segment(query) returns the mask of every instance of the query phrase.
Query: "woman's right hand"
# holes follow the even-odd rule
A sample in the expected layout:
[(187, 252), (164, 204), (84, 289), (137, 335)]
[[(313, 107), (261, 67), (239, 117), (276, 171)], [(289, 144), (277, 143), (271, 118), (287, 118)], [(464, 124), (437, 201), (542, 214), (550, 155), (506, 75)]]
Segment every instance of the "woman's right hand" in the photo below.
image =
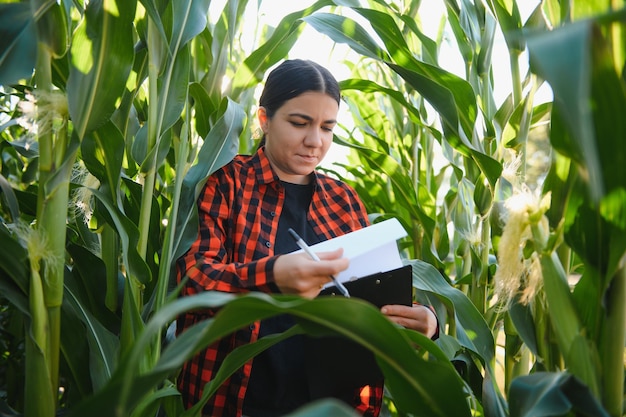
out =
[(342, 257), (344, 250), (340, 248), (331, 252), (318, 252), (319, 262), (312, 259), (305, 253), (301, 252), (287, 254), (279, 256), (274, 265), (274, 275), (275, 283), (283, 294), (296, 294), (308, 298), (313, 298), (317, 296), (324, 285), (331, 281), (331, 275), (335, 275), (349, 267), (349, 260)]

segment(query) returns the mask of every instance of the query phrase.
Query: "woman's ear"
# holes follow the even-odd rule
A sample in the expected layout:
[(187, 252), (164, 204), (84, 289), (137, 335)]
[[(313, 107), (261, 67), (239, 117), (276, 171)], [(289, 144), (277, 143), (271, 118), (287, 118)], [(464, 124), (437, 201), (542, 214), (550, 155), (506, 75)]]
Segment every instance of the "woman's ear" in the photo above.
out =
[(264, 134), (267, 133), (268, 121), (267, 112), (265, 108), (266, 107), (259, 107), (257, 111), (257, 116), (259, 123), (260, 127)]

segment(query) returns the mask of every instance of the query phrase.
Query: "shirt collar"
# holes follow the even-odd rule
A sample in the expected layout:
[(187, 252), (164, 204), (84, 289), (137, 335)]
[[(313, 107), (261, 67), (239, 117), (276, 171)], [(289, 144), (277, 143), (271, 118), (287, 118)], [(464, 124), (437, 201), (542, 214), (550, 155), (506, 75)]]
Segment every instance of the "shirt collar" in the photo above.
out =
[[(253, 156), (252, 162), (258, 183), (263, 184), (278, 183), (280, 180), (278, 176), (272, 168), (269, 160), (265, 152), (265, 147), (261, 146)], [(319, 189), (319, 179), (317, 171), (313, 171), (313, 177), (314, 189)]]

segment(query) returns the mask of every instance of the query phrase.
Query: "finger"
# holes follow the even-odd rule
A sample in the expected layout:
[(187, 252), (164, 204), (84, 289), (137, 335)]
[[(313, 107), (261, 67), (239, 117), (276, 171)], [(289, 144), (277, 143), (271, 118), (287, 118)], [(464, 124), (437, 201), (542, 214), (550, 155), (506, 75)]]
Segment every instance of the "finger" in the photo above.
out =
[(387, 315), (386, 317), (392, 322), (401, 326), (405, 328), (415, 330), (422, 333), (426, 334), (428, 330), (428, 323), (418, 319), (411, 318), (404, 316), (391, 316)]
[(401, 316), (386, 316), (390, 321), (399, 325), (406, 328), (415, 330), (419, 331), (423, 333), (426, 328), (427, 328), (426, 324), (417, 320), (411, 319)]
[(325, 259), (318, 262), (313, 261), (307, 266), (310, 272), (310, 275), (322, 278), (325, 280), (330, 280), (330, 276), (339, 274), (342, 271), (348, 268), (349, 264), (349, 260), (346, 258), (337, 258), (339, 259), (325, 260)]
[(392, 316), (411, 317), (415, 315), (412, 307), (408, 306), (400, 305), (386, 305), (381, 308), (382, 313), (388, 316)]
[(316, 298), (319, 294), (320, 290), (316, 288), (312, 288), (311, 290), (301, 293), (300, 295), (305, 298), (312, 299)]
[(381, 312), (387, 316), (391, 321), (407, 328), (419, 331), (429, 337), (431, 337), (437, 333), (437, 320), (435, 315), (428, 307), (421, 305), (415, 305), (411, 307), (399, 305), (386, 305), (381, 308)]
[(316, 252), (316, 253), (321, 260), (329, 260), (338, 259), (342, 257), (343, 255), (343, 248), (338, 248), (332, 251)]

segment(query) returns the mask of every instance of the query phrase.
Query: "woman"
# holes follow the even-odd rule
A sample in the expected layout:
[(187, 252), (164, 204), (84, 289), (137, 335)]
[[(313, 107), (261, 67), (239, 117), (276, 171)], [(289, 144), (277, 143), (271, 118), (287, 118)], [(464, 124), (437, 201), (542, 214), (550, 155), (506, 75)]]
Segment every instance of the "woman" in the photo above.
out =
[[(238, 156), (210, 177), (199, 199), (200, 228), (198, 239), (177, 264), (179, 280), (187, 277), (183, 296), (211, 290), (238, 293), (257, 291), (315, 297), (332, 276), (347, 268), (350, 261), (342, 257), (342, 250), (317, 254), (322, 261), (316, 262), (303, 253), (289, 253), (299, 249), (287, 231), (291, 227), (311, 245), (369, 225), (367, 214), (355, 191), (345, 184), (315, 171), (331, 145), (340, 102), (340, 90), (337, 82), (328, 70), (309, 60), (287, 60), (269, 74), (261, 97), (257, 114), (263, 136), (261, 146), (253, 156)], [(208, 416), (277, 416), (289, 413), (309, 401), (302, 350), (303, 337), (293, 337), (274, 346), (255, 358), (219, 388), (202, 412)], [(179, 388), (188, 407), (200, 399), (204, 385), (212, 379), (227, 354), (237, 347), (269, 334), (281, 332), (293, 325), (293, 319), (285, 314), (250, 326), (212, 345), (185, 364), (179, 379)], [(425, 306), (385, 306), (381, 311), (393, 321), (433, 337), (437, 327), (435, 315)], [(382, 384), (376, 386), (356, 387), (350, 404), (364, 415), (378, 416), (382, 399)], [(179, 332), (213, 315), (214, 311), (188, 313), (178, 319)]]

